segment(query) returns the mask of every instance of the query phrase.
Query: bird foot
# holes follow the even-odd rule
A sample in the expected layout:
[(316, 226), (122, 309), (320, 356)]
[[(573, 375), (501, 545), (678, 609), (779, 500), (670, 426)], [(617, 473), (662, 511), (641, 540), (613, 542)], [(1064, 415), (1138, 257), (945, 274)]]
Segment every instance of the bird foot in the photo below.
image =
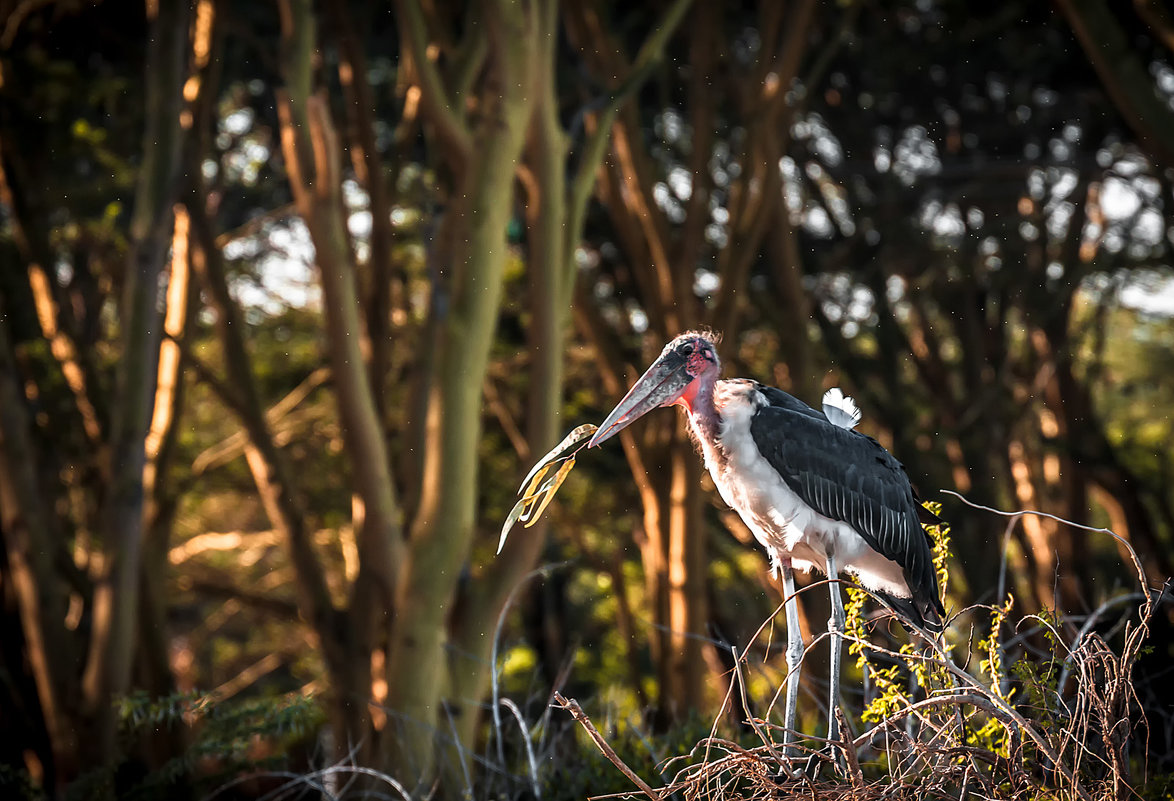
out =
[(810, 781), (817, 781), (826, 763), (830, 764), (841, 771), (845, 770), (842, 752), (830, 743), (811, 753), (802, 769), (802, 774)]
[(774, 774), (773, 779), (779, 783), (804, 780), (812, 782), (818, 781), (825, 765), (831, 764), (842, 770), (843, 766), (842, 757), (834, 746), (829, 744), (817, 750), (810, 752), (805, 760), (798, 757), (784, 756), (780, 762), (778, 772)]
[(806, 777), (805, 766), (800, 762), (784, 756), (783, 761), (779, 762), (778, 770), (772, 777), (775, 782), (779, 784), (795, 781), (801, 781)]
[(802, 771), (806, 778), (813, 782), (818, 780), (824, 764), (824, 753), (821, 751), (817, 751), (810, 754)]

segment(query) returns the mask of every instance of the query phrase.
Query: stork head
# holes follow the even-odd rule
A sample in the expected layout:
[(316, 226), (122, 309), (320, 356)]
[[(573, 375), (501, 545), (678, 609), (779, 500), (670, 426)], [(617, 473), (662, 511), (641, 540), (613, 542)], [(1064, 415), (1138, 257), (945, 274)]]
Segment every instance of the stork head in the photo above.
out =
[(590, 442), (589, 447), (594, 446), (611, 437), (654, 408), (679, 404), (690, 410), (701, 387), (711, 388), (720, 370), (720, 363), (717, 356), (715, 335), (705, 332), (688, 332), (678, 336), (666, 345), (661, 354), (603, 422)]

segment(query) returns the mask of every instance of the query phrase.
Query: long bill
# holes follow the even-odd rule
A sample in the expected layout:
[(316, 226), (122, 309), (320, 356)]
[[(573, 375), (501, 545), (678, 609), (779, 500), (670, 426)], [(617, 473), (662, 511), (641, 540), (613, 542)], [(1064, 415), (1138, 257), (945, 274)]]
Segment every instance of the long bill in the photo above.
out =
[(680, 397), (693, 379), (688, 372), (685, 358), (676, 352), (670, 351), (654, 362), (603, 422), (587, 446), (593, 447), (613, 436), (653, 409), (671, 403)]

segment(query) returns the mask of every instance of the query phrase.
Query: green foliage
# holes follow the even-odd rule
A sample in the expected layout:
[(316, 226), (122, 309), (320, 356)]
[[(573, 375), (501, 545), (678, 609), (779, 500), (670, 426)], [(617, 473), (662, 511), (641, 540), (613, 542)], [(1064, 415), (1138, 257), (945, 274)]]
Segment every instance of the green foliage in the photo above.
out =
[(316, 697), (297, 694), (284, 696), (225, 701), (218, 701), (213, 696), (196, 692), (174, 694), (153, 699), (141, 690), (117, 701), (121, 732), (127, 736), (138, 734), (149, 728), (188, 726), (196, 736), (192, 749), (198, 756), (241, 757), (259, 737), (284, 742), (306, 736), (325, 720)]
[[(128, 800), (166, 798), (170, 787), (194, 787), (209, 791), (247, 770), (270, 770), (289, 766), (288, 750), (298, 742), (313, 735), (326, 719), (317, 698), (298, 694), (219, 701), (209, 694), (192, 692), (153, 697), (142, 691), (137, 691), (116, 701), (123, 763), (85, 775), (70, 788), (70, 798), (82, 799), (96, 796), (103, 787), (117, 787), (120, 797)], [(164, 730), (179, 734), (189, 742), (181, 756), (172, 758), (156, 769), (142, 774), (128, 783), (127, 776), (134, 774), (129, 757), (137, 740), (158, 736)]]
[(980, 668), (988, 677), (991, 689), (997, 697), (1009, 703), (1015, 691), (1004, 689), (1006, 675), (1004, 670), (1001, 638), (1003, 625), (1011, 611), (1014, 601), (1013, 597), (1009, 593), (1003, 604), (991, 608), (989, 635), (979, 643), (979, 650), (986, 655), (980, 662)]
[(848, 654), (856, 657), (856, 665), (876, 688), (876, 696), (864, 707), (862, 719), (869, 722), (884, 720), (901, 709), (905, 699), (905, 693), (901, 686), (901, 666), (896, 663), (885, 666), (878, 665), (870, 655), (866, 622), (863, 612), (868, 593), (856, 587), (847, 587), (846, 592), (848, 600), (845, 606), (846, 618), (845, 631), (849, 638)]
[(39, 801), (45, 797), (43, 792), (34, 785), (25, 769), (18, 769), (10, 765), (0, 764), (0, 794), (4, 798), (13, 801)]
[[(943, 524), (924, 527), (931, 539), (931, 547), (932, 559), (939, 587), (944, 591), (949, 585), (950, 572), (949, 563), (952, 555), (950, 547), (950, 525)], [(943, 512), (941, 504), (936, 502), (923, 502), (924, 507), (937, 516)]]
[[(864, 615), (865, 603), (870, 596), (865, 590), (849, 586), (846, 590), (848, 600), (845, 607), (849, 654), (856, 657), (856, 665), (875, 689), (876, 694), (865, 706), (861, 716), (864, 721), (876, 723), (885, 720), (907, 708), (911, 703), (909, 681), (911, 676), (916, 688), (927, 694), (949, 684), (946, 668), (942, 665), (925, 659), (912, 641), (899, 644), (897, 651), (898, 657), (889, 664), (880, 664), (871, 645)], [(947, 524), (924, 527), (932, 540), (932, 559), (940, 588), (947, 587), (949, 582), (950, 542), (950, 530)], [(941, 511), (939, 503), (926, 503), (926, 507), (936, 515)]]
[[(1146, 557), (1166, 559), (1174, 539), (1166, 519), (1174, 462), (1172, 320), (1124, 306), (1122, 289), (1160, 289), (1169, 269), (1139, 274), (1167, 254), (1168, 213), (1146, 187), (1163, 173), (1116, 117), (1062, 20), (1044, 5), (1019, 2), (979, 14), (964, 3), (820, 5), (802, 39), (834, 43), (807, 55), (787, 107), (786, 184), (766, 195), (786, 198), (790, 228), (753, 253), (737, 249), (751, 226), (738, 209), (757, 208), (738, 176), (757, 175), (743, 153), (758, 157), (741, 93), (726, 90), (764, 46), (760, 5), (720, 9), (721, 24), (681, 35), (650, 90), (632, 99), (634, 155), (655, 202), (638, 229), (620, 198), (640, 191), (599, 192), (580, 251), (577, 336), (566, 349), (565, 426), (601, 418), (601, 359), (617, 377), (665, 324), (659, 312), (679, 302), (650, 291), (628, 228), (663, 233), (671, 256), (690, 253), (698, 288), (705, 310), (722, 309), (720, 293), (744, 264), (750, 276), (734, 307), (745, 326), (727, 332), (730, 372), (796, 388), (832, 367), (870, 409), (865, 420), (928, 490), (969, 471), (976, 500), (994, 504), (1012, 483), (1004, 468), (1009, 439), (1023, 445), (1027, 464), (1057, 457), (1066, 484), (1095, 469), (1098, 489), (1120, 472), (1121, 503), (1144, 518), (1130, 534), (1153, 537)], [(94, 366), (90, 387), (101, 423), (108, 423), (121, 285), (143, 132), (143, 21), (109, 17), (102, 4), (39, 5), (24, 17), (3, 65), (5, 171), (18, 202), (0, 214), (0, 297), (36, 423), (46, 507), (57, 515), (82, 573), (103, 562), (88, 555), (104, 496), (102, 453), (76, 423), (76, 397), (38, 324), (14, 227), (21, 208), (30, 238), (43, 242), (64, 329)], [(126, 741), (158, 729), (185, 733), (191, 752), (153, 776), (168, 783), (205, 758), (224, 769), (247, 764), (257, 739), (286, 745), (322, 722), (317, 702), (278, 695), (311, 681), (329, 686), (320, 651), (305, 646), (293, 570), (238, 445), (197, 471), (196, 461), (240, 436), (241, 424), (211, 384), (226, 373), (211, 314), (198, 293), (185, 341), (188, 385), (167, 484), (158, 541), (177, 552), (204, 535), (240, 535), (237, 545), (211, 546), (168, 562), (162, 593), (171, 636), (189, 652), (184, 685), (217, 686), (264, 654), (281, 652), (283, 667), (258, 680), (259, 698), (212, 704), (206, 696), (129, 696), (118, 702)], [(217, 7), (217, 74), (206, 76), (213, 110), (205, 130), (193, 130), (194, 172), (207, 178), (207, 206), (240, 303), (259, 396), (268, 409), (325, 362), (322, 310), (313, 300), (312, 257), (291, 211), (276, 117), (277, 13), (261, 4)], [(625, 451), (618, 446), (583, 459), (547, 513), (553, 535), (543, 558), (574, 565), (518, 607), (504, 634), (522, 643), (504, 651), (502, 689), (529, 698), (570, 657), (574, 684), (635, 720), (657, 699), (649, 632), (663, 623), (640, 563), (642, 475), (628, 480)], [(420, 392), (432, 367), (431, 318), (449, 302), (443, 241), (454, 205), (445, 188), (452, 178), (427, 123), (404, 119), (414, 71), (399, 72), (400, 19), (383, 9), (371, 17), (351, 3), (375, 92), (376, 170), (392, 192), (392, 286), (377, 287), (369, 235), (355, 231), (353, 252), (365, 299), (396, 294), (384, 425), (408, 524), (419, 487)], [(474, 602), (523, 462), (506, 423), (524, 434), (531, 406), (530, 327), (540, 288), (515, 214), (505, 272), (508, 293), (494, 341), (480, 458), (477, 534), (451, 622)], [(296, 473), (295, 490), (339, 609), (348, 598), (356, 535), (354, 466), (344, 447), (334, 390), (328, 383), (272, 425)], [(1009, 597), (964, 619), (975, 626), (973, 670), (989, 693), (1046, 728), (1066, 725), (1056, 701), (1065, 648), (1058, 614), (1040, 612), (1039, 657), (1005, 652), (1012, 623)], [(873, 688), (863, 720), (877, 724), (952, 683), (947, 669), (864, 624), (865, 593), (849, 591), (851, 654)], [(723, 639), (742, 644), (768, 612), (760, 551), (727, 535), (714, 508), (706, 507), (707, 614)], [(951, 531), (930, 527), (938, 582), (960, 607), (979, 596), (993, 571), (986, 520), (955, 518), (958, 561), (950, 561)], [(558, 107), (564, 119), (606, 84), (579, 55), (558, 53)], [(348, 153), (357, 153), (336, 74), (341, 43), (330, 24), (322, 25), (320, 79)], [(627, 786), (588, 743), (566, 766), (591, 771), (598, 785), (567, 774), (551, 791), (581, 797)], [(693, 729), (678, 726), (664, 740), (619, 725), (620, 749), (635, 763), (687, 749)], [(637, 45), (654, 11), (638, 4), (601, 3), (605, 31), (620, 45)], [(1072, 569), (1088, 589), (1119, 584), (1116, 544), (1100, 538)], [(968, 709), (965, 742), (1004, 757), (1011, 747), (1003, 722)], [(1134, 216), (1090, 222), (1092, 189), (1112, 183), (1141, 205)], [(693, 49), (713, 45), (724, 53), (703, 107), (692, 94)], [(780, 334), (789, 291), (774, 289), (788, 269), (802, 274), (798, 339)], [(1082, 389), (1093, 395), (1090, 412), (1055, 435), (1040, 435), (1040, 413), (1077, 409)], [(344, 165), (348, 213), (370, 209), (358, 168)], [(1073, 395), (1055, 400), (1057, 354), (1072, 361)], [(1094, 229), (1115, 246), (1085, 257), (1081, 235)], [(747, 678), (751, 696), (781, 672), (776, 663)], [(1070, 338), (1048, 317), (1073, 303)], [(67, 557), (58, 587), (86, 586)], [(1064, 504), (1054, 483), (1039, 488), (1055, 512)], [(0, 672), (28, 670), (19, 647)], [(19, 775), (0, 774), (18, 798), (28, 788)], [(85, 654), (86, 609), (71, 643)], [(662, 441), (675, 423), (667, 417), (646, 438)], [(1011, 575), (1017, 598), (1028, 609), (1038, 604)], [(688, 183), (694, 202), (660, 190)], [(1138, 36), (1138, 51), (1152, 54), (1155, 38)], [(441, 37), (436, 65), (454, 60)], [(1095, 496), (1092, 523), (1109, 523)], [(804, 257), (789, 264), (787, 239)], [(1160, 252), (1142, 240), (1157, 229)]]
[(1164, 773), (1152, 777), (1141, 787), (1137, 789), (1137, 797), (1149, 801), (1174, 801), (1174, 773)]

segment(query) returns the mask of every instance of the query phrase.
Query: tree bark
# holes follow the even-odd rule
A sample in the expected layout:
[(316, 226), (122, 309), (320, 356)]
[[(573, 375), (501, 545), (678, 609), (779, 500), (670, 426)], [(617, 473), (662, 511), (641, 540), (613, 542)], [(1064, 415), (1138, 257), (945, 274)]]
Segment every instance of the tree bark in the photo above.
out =
[(106, 567), (95, 588), (92, 638), (82, 687), (87, 708), (96, 721), (97, 734), (90, 742), (97, 763), (109, 763), (117, 753), (115, 698), (129, 690), (135, 642), (143, 533), (145, 443), (154, 403), (160, 328), (157, 306), (158, 283), (170, 237), (172, 203), (175, 196), (181, 149), (180, 111), (188, 26), (188, 4), (179, 0), (161, 0), (150, 24), (147, 66), (147, 126), (144, 135), (144, 159), (138, 176), (135, 207), (130, 228), (130, 250), (122, 303), (120, 357), (115, 373), (115, 401), (112, 405), (110, 484), (103, 520)]
[[(508, 245), (505, 237), (512, 213), (514, 176), (533, 102), (534, 35), (520, 3), (498, 0), (487, 15), (494, 88), (498, 93), (478, 137), (481, 149), (495, 157), (471, 160), (454, 210), (453, 231), (458, 232), (453, 264), (447, 266), (451, 306), (431, 310), (440, 317), (436, 377), (431, 389), (425, 429), (424, 462), (419, 505), (413, 523), (406, 573), (397, 599), (398, 623), (393, 638), (388, 671), (389, 703), (399, 722), (392, 762), (399, 776), (425, 778), (432, 773), (436, 734), (449, 727), (447, 716), (475, 715), (474, 708), (441, 708), (446, 687), (446, 626), (462, 564), (467, 557), (474, 531), (481, 392), (500, 303)], [(444, 764), (448, 792), (458, 792), (460, 764)]]
[[(345, 642), (350, 679), (339, 688), (337, 702), (347, 707), (347, 719), (367, 720), (371, 693), (370, 656), (374, 644), (394, 636), (396, 586), (405, 554), (399, 508), (382, 426), (369, 373), (360, 347), (363, 337), (356, 272), (342, 202), (341, 148), (324, 99), (310, 93), (312, 57), (317, 40), (309, 0), (286, 0), (282, 4), (286, 89), (279, 95), (283, 150), (295, 203), (310, 232), (323, 291), (328, 348), (346, 447), (353, 466), (353, 478), (362, 506), (363, 519), (358, 537), (359, 569), (348, 603), (349, 635)], [(340, 755), (361, 742), (371, 743), (371, 736), (348, 731), (348, 739), (337, 738)]]
[(5, 321), (0, 320), (0, 532), (3, 536), (7, 562), (6, 576), (16, 597), (27, 655), (51, 752), (38, 755), (44, 767), (47, 786), (59, 792), (78, 770), (78, 733), (75, 725), (76, 701), (69, 691), (77, 664), (76, 653), (60, 622), (65, 618), (67, 597), (52, 562), (59, 537), (51, 517), (44, 514), (43, 493), (37, 478), (39, 461), (31, 437), (32, 428)]

